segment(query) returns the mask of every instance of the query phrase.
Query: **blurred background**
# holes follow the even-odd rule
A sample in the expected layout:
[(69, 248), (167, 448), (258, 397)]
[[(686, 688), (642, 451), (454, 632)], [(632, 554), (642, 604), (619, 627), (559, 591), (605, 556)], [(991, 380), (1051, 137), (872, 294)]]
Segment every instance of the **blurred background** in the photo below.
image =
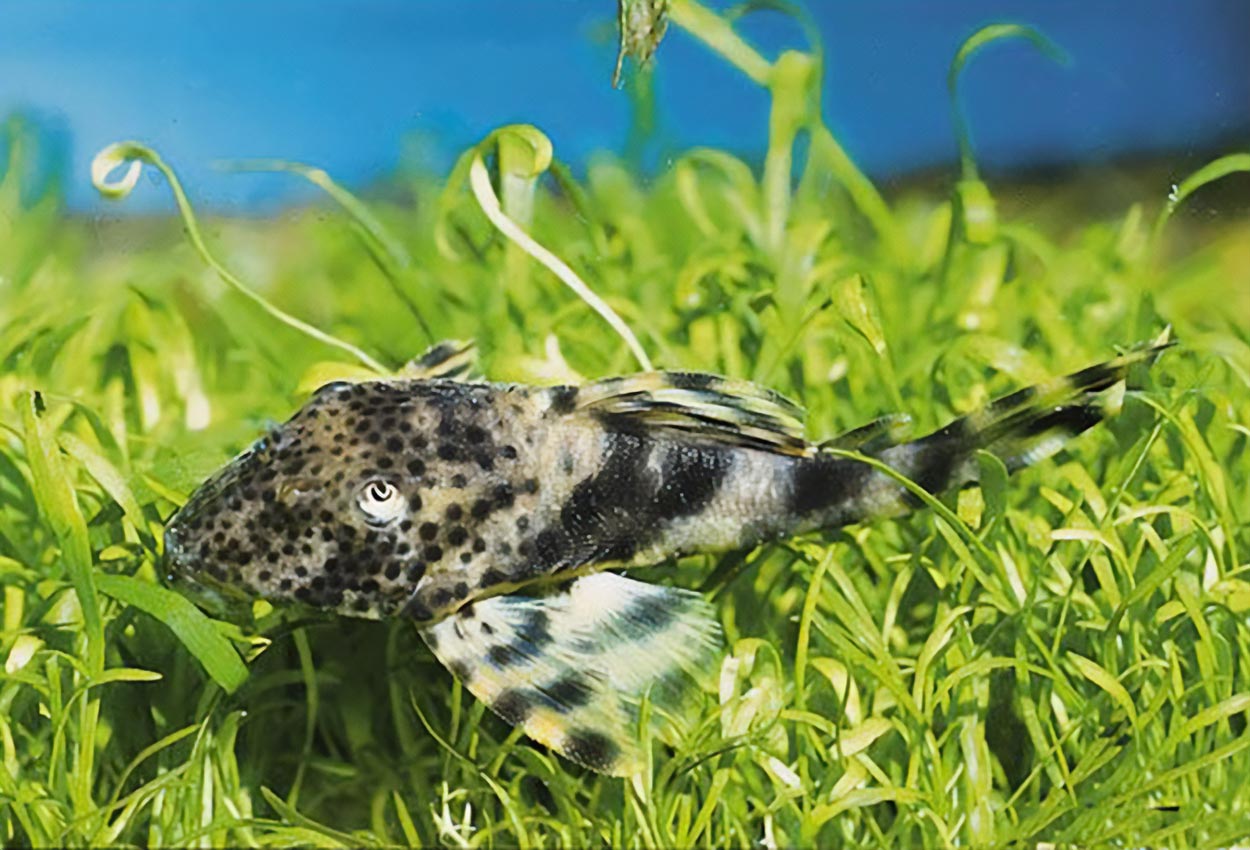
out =
[[(367, 187), (402, 168), (442, 173), (459, 151), (505, 122), (532, 122), (552, 137), (557, 155), (578, 170), (596, 150), (615, 151), (654, 173), (676, 152), (698, 145), (722, 147), (757, 162), (766, 145), (768, 94), (674, 26), (656, 58), (654, 131), (644, 139), (631, 132), (635, 83), (628, 72), (624, 91), (610, 87), (616, 51), (616, 4), (610, 0), (495, 0), (204, 2), (9, 0), (0, 5), (0, 116), (21, 112), (45, 140), (32, 167), (45, 179), (59, 179), (71, 210), (103, 211), (87, 177), (91, 156), (107, 143), (131, 137), (151, 145), (180, 170), (196, 203), (221, 212), (261, 214), (314, 196), (289, 177), (226, 174), (214, 165), (233, 158), (275, 157), (317, 164), (351, 188)], [(1240, 0), (896, 0), (870, 3), (823, 0), (806, 6), (826, 48), (824, 110), (833, 131), (869, 175), (886, 183), (952, 165), (957, 155), (946, 89), (946, 70), (961, 40), (989, 21), (1018, 20), (1037, 27), (1068, 53), (1059, 65), (1022, 40), (994, 43), (969, 67), (961, 86), (983, 172), (993, 175), (1052, 173), (1127, 163), (1164, 163), (1159, 180), (1178, 179), (1217, 154), (1245, 144), (1250, 132), (1250, 3)], [(805, 41), (805, 32), (786, 14), (752, 14), (742, 28), (767, 55)], [(173, 202), (154, 179), (109, 215), (165, 211)]]

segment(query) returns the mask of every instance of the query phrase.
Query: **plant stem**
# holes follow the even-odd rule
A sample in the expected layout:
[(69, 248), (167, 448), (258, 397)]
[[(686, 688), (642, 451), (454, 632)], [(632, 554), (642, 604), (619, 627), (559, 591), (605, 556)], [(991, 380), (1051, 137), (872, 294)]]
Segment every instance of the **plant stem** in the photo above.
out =
[(606, 321), (624, 340), (643, 370), (650, 371), (653, 367), (642, 346), (629, 328), (615, 311), (585, 284), (570, 267), (549, 250), (538, 243), (504, 213), (494, 192), (484, 161), (479, 153), (474, 158), (470, 168), (469, 179), (472, 190), (483, 212), (495, 227), (532, 257), (546, 267), (571, 289)]
[[(169, 184), (184, 224), (188, 238), (205, 263), (211, 267), (223, 281), (275, 318), (293, 328), (325, 344), (349, 352), (369, 368), (381, 374), (388, 374), (390, 370), (359, 348), (335, 337), (283, 311), (240, 280), (214, 257), (204, 241), (194, 212), (175, 172), (151, 149), (137, 142), (129, 141), (110, 145), (98, 153), (92, 163), (92, 177), (95, 188), (107, 197), (122, 198), (129, 194), (137, 182), (142, 162), (159, 169)], [(130, 162), (123, 180), (113, 183), (106, 178), (117, 166)]]
[(669, 9), (670, 20), (693, 35), (719, 54), (761, 86), (767, 86), (772, 70), (771, 64), (735, 32), (731, 24), (721, 16), (708, 9), (696, 0), (673, 0)]

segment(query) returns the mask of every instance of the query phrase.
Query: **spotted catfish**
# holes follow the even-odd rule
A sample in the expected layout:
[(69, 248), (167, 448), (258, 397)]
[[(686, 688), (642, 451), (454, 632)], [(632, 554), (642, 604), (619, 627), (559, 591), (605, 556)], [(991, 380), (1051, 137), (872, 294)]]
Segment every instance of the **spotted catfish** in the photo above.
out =
[(1129, 367), (1156, 354), (1158, 345), (1009, 396), (926, 437), (898, 444), (888, 418), (821, 445), (805, 440), (800, 408), (774, 391), (706, 374), (655, 372), (573, 386), (537, 387), (461, 381), (469, 350), (465, 346), (442, 345), (418, 362), (418, 377), (324, 385), (300, 411), (205, 483), (171, 521), (164, 540), (171, 575), (224, 595), (296, 602), (359, 617), (414, 620), (432, 651), (476, 697), (535, 739), (585, 767), (624, 776), (642, 763), (640, 716), (662, 737), (679, 729), (684, 701), (719, 653), (719, 630), (709, 605), (693, 592), (639, 582), (608, 570), (652, 564), (681, 554), (749, 547), (764, 541), (906, 512), (919, 501), (893, 477), (831, 448), (858, 448), (935, 494), (976, 481), (976, 450), (992, 451), (1011, 470), (1046, 457), (1109, 413)]

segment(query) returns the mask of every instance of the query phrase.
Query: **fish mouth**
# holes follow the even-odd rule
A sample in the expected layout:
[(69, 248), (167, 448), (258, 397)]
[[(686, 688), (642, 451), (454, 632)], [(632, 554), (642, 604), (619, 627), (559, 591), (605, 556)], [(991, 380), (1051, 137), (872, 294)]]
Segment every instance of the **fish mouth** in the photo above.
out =
[[(208, 572), (199, 551), (197, 538), (198, 519), (214, 509), (216, 504), (239, 479), (243, 464), (236, 461), (208, 479), (168, 521), (165, 528), (159, 572), (166, 586), (175, 591), (212, 616), (237, 623), (250, 622), (252, 598), (242, 588), (222, 582)], [(240, 462), (247, 459), (250, 452), (240, 457)]]
[(213, 617), (239, 623), (251, 621), (251, 599), (238, 588), (221, 583), (203, 571), (195, 568), (196, 557), (186, 550), (182, 537), (183, 532), (175, 517), (165, 530), (165, 543), (160, 572), (167, 587), (187, 599)]

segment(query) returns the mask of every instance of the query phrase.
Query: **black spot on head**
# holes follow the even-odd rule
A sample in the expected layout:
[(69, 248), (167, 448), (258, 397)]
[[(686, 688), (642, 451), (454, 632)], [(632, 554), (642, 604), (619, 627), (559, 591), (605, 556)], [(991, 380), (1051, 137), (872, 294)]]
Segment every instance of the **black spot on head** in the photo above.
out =
[(570, 732), (563, 742), (564, 753), (572, 760), (589, 768), (600, 771), (608, 771), (618, 757), (620, 752), (618, 746), (602, 733), (589, 729), (582, 728)]
[(561, 558), (563, 550), (568, 542), (564, 536), (553, 529), (548, 528), (538, 533), (533, 540), (533, 552), (538, 562), (544, 566), (557, 564)]
[(447, 519), (454, 522), (460, 520), (463, 515), (463, 509), (458, 503), (453, 503), (448, 505), (445, 511), (445, 515)]
[(496, 505), (501, 508), (510, 507), (514, 502), (514, 492), (511, 484), (505, 482), (496, 485), (492, 491), (492, 497)]
[(395, 436), (391, 436), (386, 441), (385, 446), (387, 450), (393, 453), (398, 453), (404, 450), (403, 441), (399, 438)]
[(438, 531), (438, 527), (435, 523), (429, 522), (425, 522), (418, 528), (418, 533), (421, 539), (428, 541), (433, 540), (437, 535)]
[(412, 459), (406, 464), (406, 468), (409, 473), (414, 476), (420, 476), (425, 473), (426, 467), (423, 461), (419, 459)]
[(493, 568), (489, 568), (482, 573), (479, 583), (479, 587), (484, 588), (488, 588), (499, 584), (505, 581), (506, 577), (503, 573)]

